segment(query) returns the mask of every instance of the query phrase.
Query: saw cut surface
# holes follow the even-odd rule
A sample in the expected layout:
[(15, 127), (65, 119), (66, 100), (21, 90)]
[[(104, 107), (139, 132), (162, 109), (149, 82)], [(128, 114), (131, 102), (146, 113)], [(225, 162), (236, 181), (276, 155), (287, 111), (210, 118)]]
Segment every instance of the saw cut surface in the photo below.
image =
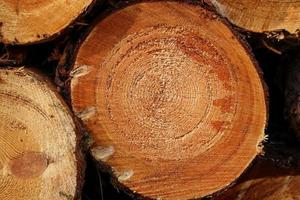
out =
[(296, 0), (255, 0), (257, 1), (249, 0), (245, 0), (241, 1), (237, 0), (213, 0), (212, 2), (216, 7), (221, 14), (226, 17), (234, 24), (238, 26), (254, 32), (274, 31), (283, 29), (293, 34), (298, 33), (300, 29), (300, 1)]
[(90, 4), (92, 4), (93, 0), (22, 0), (4, 0), (0, 2), (0, 41), (6, 43), (21, 44), (32, 43), (47, 39), (56, 34), (58, 34), (87, 9)]
[(256, 164), (247, 171), (234, 187), (231, 188), (215, 199), (216, 200), (251, 200), (255, 199), (266, 200), (272, 200), (276, 199), (285, 200), (295, 200), (299, 199), (300, 193), (299, 189), (300, 181), (299, 170), (299, 166), (293, 169), (287, 168), (281, 168), (277, 166), (271, 161), (259, 160)]
[(0, 69), (0, 200), (59, 200), (66, 198), (62, 195), (68, 195), (70, 199), (73, 199), (76, 193), (77, 183), (77, 174), (79, 170), (77, 166), (77, 161), (75, 153), (76, 149), (76, 143), (75, 126), (67, 108), (56, 95), (53, 88), (49, 86), (43, 78), (34, 72), (27, 69)]
[(132, 5), (115, 12), (96, 24), (93, 30), (80, 47), (71, 76), (71, 94), (73, 110), (83, 122), (95, 141), (92, 155), (112, 167), (114, 174), (123, 185), (144, 196), (159, 199), (187, 199), (205, 196), (213, 193), (229, 185), (244, 171), (257, 154), (257, 146), (263, 137), (266, 118), (266, 108), (264, 90), (258, 73), (248, 53), (230, 29), (213, 13), (197, 5), (175, 2), (146, 2)]

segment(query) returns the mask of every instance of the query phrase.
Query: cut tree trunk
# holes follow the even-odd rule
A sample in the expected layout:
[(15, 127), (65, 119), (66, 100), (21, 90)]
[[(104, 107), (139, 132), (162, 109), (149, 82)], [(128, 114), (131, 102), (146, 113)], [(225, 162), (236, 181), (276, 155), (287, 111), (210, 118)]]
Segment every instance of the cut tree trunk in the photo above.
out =
[(276, 1), (256, 0), (258, 1), (248, 0), (212, 0), (212, 2), (220, 13), (224, 16), (228, 18), (232, 23), (244, 29), (256, 32), (260, 32), (281, 30), (285, 30), (293, 34), (299, 34), (300, 22), (300, 2), (294, 0)]
[(215, 198), (215, 200), (296, 200), (300, 199), (300, 189), (299, 191), (300, 183), (300, 179), (299, 168), (291, 170), (292, 169), (282, 169), (276, 167), (269, 161), (265, 161), (261, 160), (252, 168), (245, 175), (239, 182), (238, 184), (224, 193), (219, 197)]
[(263, 140), (266, 121), (266, 100), (264, 88), (251, 54), (240, 39), (230, 28), (226, 22), (209, 9), (199, 4), (191, 4), (180, 2), (146, 2), (132, 5), (115, 12), (96, 24), (94, 28), (79, 49), (74, 67), (70, 75), (72, 78), (70, 87), (73, 110), (83, 122), (95, 142), (91, 149), (92, 155), (103, 164), (109, 166), (121, 187), (128, 188), (142, 196), (158, 199), (188, 199), (210, 195), (232, 184), (249, 165), (260, 151), (259, 143)]
[(75, 125), (67, 107), (57, 95), (54, 88), (46, 81), (44, 77), (30, 70), (23, 68), (14, 69), (0, 69), (0, 177), (0, 200), (7, 200), (11, 199), (18, 200), (30, 199), (33, 200), (60, 200), (66, 198), (71, 199), (76, 198), (77, 192), (80, 186), (81, 172), (81, 161), (77, 147), (77, 143), (75, 131)]
[(0, 42), (11, 44), (20, 44), (33, 43), (48, 39), (51, 37), (60, 33), (92, 4), (94, 0), (36, 0), (32, 1), (12, 0), (0, 1)]

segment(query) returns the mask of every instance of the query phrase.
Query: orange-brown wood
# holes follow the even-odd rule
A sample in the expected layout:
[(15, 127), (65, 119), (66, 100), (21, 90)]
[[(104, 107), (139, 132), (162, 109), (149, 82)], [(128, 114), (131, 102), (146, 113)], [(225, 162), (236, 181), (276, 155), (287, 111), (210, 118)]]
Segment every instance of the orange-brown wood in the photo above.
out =
[(280, 200), (296, 200), (300, 199), (300, 182), (299, 167), (296, 169), (284, 169), (276, 167), (272, 162), (268, 161), (263, 161), (261, 160), (252, 167), (244, 176), (237, 185), (227, 191), (223, 194), (216, 198), (213, 199), (218, 200)]
[(48, 39), (54, 35), (60, 33), (64, 29), (81, 14), (92, 4), (93, 0), (19, 0), (4, 0), (0, 2), (0, 42), (6, 43), (21, 44), (39, 42), (39, 41)]
[(82, 121), (95, 142), (90, 151), (96, 159), (111, 167), (114, 175), (122, 185), (143, 196), (158, 199), (187, 199), (205, 196), (214, 193), (231, 184), (248, 167), (259, 151), (258, 143), (263, 139), (266, 120), (266, 100), (263, 86), (255, 65), (248, 51), (224, 21), (200, 5), (194, 5), (181, 2), (146, 2), (132, 5), (115, 12), (98, 22), (80, 47), (71, 76), (71, 95), (73, 110)]
[(55, 90), (44, 77), (31, 70), (25, 68), (5, 69), (0, 69), (0, 200), (62, 200), (67, 196), (69, 200), (76, 198), (80, 184), (81, 165), (76, 142), (75, 124), (67, 107), (56, 94)]
[(293, 34), (298, 34), (300, 26), (300, 2), (296, 0), (243, 0), (210, 0), (215, 5), (217, 9), (222, 15), (226, 17), (234, 24), (248, 30), (256, 32), (272, 31), (281, 30), (283, 29)]

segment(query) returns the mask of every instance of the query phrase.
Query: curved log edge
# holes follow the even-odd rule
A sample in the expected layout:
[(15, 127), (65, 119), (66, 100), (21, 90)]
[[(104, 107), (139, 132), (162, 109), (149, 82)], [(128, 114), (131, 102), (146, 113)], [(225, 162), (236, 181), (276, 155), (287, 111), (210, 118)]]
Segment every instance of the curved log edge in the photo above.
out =
[[(284, 200), (291, 199), (298, 199), (300, 194), (299, 187), (300, 182), (299, 167), (292, 169), (287, 169), (276, 167), (271, 161), (261, 159), (255, 162), (254, 166), (250, 168), (246, 174), (241, 178), (235, 186), (229, 189), (223, 193), (219, 196), (214, 198), (216, 200), (251, 200), (255, 199), (266, 200), (280, 199)], [(299, 152), (298, 157), (299, 159)]]
[[(0, 3), (0, 42), (7, 44), (33, 44), (51, 40), (61, 34), (75, 23), (91, 9), (96, 2), (95, 0), (83, 0), (59, 1), (47, 0), (31, 2), (30, 3), (19, 1), (11, 1), (4, 1)], [(56, 15), (52, 15), (54, 11)]]
[[(206, 196), (216, 192), (231, 184), (247, 168), (258, 152), (258, 144), (263, 140), (267, 108), (264, 87), (251, 55), (239, 39), (217, 14), (198, 5), (169, 1), (167, 2), (151, 2), (135, 4), (115, 12), (98, 23), (80, 47), (73, 70), (70, 74), (72, 78), (70, 88), (73, 109), (92, 136), (95, 142), (92, 154), (112, 169), (115, 176), (122, 185), (146, 197), (157, 198), (183, 199)], [(249, 109), (250, 113), (247, 122), (254, 120), (257, 131), (241, 135), (254, 138), (242, 142), (242, 150), (233, 148), (239, 137), (240, 130), (233, 138), (230, 127), (247, 123), (222, 123), (235, 118), (230, 110), (235, 108), (239, 111), (242, 107)], [(226, 170), (226, 160), (215, 173), (222, 173), (223, 180), (217, 181), (212, 174), (206, 176), (205, 171), (215, 169), (217, 151), (223, 148), (226, 140), (228, 151), (243, 152), (243, 158), (232, 155), (227, 163), (231, 170)], [(209, 116), (197, 108), (205, 108), (207, 104), (217, 118), (222, 117), (221, 121), (210, 116), (205, 129), (215, 133), (213, 138), (206, 137), (201, 128), (194, 126), (201, 115)], [(249, 84), (243, 89), (243, 82), (233, 84), (234, 81), (240, 81), (251, 75), (250, 83), (259, 93), (257, 97), (250, 97)], [(240, 70), (236, 55), (249, 68), (245, 71), (234, 72), (231, 63), (235, 63), (236, 70)], [(253, 103), (238, 107), (233, 98), (246, 98)], [(228, 163), (238, 158), (238, 167), (232, 169)], [(259, 117), (250, 109), (254, 105), (260, 108)], [(237, 93), (229, 98), (225, 97), (228, 90)], [(115, 123), (127, 128), (121, 131), (114, 127)], [(171, 124), (168, 132), (162, 131), (165, 124)], [(240, 128), (245, 131), (254, 130), (250, 123), (249, 127)], [(200, 63), (204, 63), (202, 72), (197, 70)], [(172, 70), (172, 66), (184, 74), (179, 74)], [(198, 95), (203, 91), (209, 91), (204, 93), (201, 101)], [(164, 66), (171, 72), (164, 71), (158, 66)], [(237, 96), (242, 91), (247, 94), (243, 97)], [(170, 114), (176, 106), (174, 116)], [(203, 60), (197, 53), (204, 54)], [(183, 116), (179, 122), (176, 116)], [(122, 63), (127, 63), (128, 71)], [(198, 80), (199, 76), (207, 80)], [(191, 67), (183, 70), (182, 66)], [(156, 184), (163, 185), (157, 189)], [(187, 113), (195, 116), (187, 117)], [(143, 116), (149, 119), (143, 121)], [(155, 180), (149, 177), (159, 177)], [(196, 145), (195, 140), (202, 146)], [(112, 31), (115, 27), (119, 31)], [(172, 80), (179, 80), (180, 84)], [(158, 109), (165, 109), (161, 113)], [(130, 123), (126, 121), (130, 116)], [(200, 83), (196, 88), (195, 83)], [(219, 89), (218, 94), (214, 89)], [(197, 28), (192, 24), (198, 24)], [(219, 156), (225, 156), (226, 152)], [(210, 81), (211, 87), (207, 86)]]
[(0, 193), (0, 199), (63, 199), (61, 198), (75, 199), (79, 198), (83, 180), (84, 163), (79, 144), (80, 137), (77, 133), (76, 127), (71, 113), (67, 106), (57, 94), (52, 84), (40, 73), (35, 70), (22, 67), (20, 68), (0, 68), (0, 108), (0, 127), (1, 131), (0, 141), (2, 148), (0, 151), (1, 156), (0, 161), (0, 184), (6, 185)]
[(246, 30), (261, 33), (265, 33), (270, 36), (275, 37), (279, 39), (284, 39), (286, 30), (291, 35), (295, 37), (299, 37), (300, 19), (300, 3), (293, 1), (262, 1), (264, 0), (257, 1), (245, 0), (247, 1), (227, 0), (212, 0), (211, 2), (216, 8), (219, 13), (230, 20), (233, 24)]

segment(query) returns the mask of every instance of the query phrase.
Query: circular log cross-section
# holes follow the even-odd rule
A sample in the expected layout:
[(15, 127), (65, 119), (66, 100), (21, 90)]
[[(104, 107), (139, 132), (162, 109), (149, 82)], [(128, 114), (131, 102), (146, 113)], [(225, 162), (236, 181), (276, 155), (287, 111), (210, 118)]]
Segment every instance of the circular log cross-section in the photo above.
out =
[(63, 104), (54, 91), (55, 89), (50, 86), (41, 76), (30, 70), (21, 68), (19, 69), (0, 69), (0, 200), (23, 200), (27, 199), (34, 200), (60, 200), (68, 196), (71, 200), (76, 194), (79, 169), (75, 152), (76, 148), (76, 143), (75, 126), (72, 118), (65, 104)]
[(293, 34), (298, 33), (300, 26), (300, 2), (296, 0), (255, 0), (257, 1), (249, 0), (212, 0), (212, 2), (220, 13), (224, 16), (228, 18), (232, 23), (238, 26), (247, 30), (257, 32), (274, 31), (283, 29)]
[(107, 165), (112, 167), (114, 174), (122, 185), (143, 196), (158, 199), (187, 199), (205, 196), (213, 193), (229, 185), (247, 168), (258, 152), (258, 145), (264, 136), (264, 131), (266, 120), (266, 106), (263, 86), (255, 65), (248, 52), (224, 21), (200, 5), (175, 2), (146, 2), (132, 5), (115, 12), (98, 23), (79, 49), (72, 73), (71, 92), (73, 110), (83, 122), (95, 141), (91, 151), (95, 158), (101, 160)]
[(20, 44), (33, 43), (50, 38), (51, 36), (59, 34), (64, 29), (81, 14), (92, 4), (93, 0), (19, 0), (4, 0), (0, 2), (0, 42), (7, 43)]

